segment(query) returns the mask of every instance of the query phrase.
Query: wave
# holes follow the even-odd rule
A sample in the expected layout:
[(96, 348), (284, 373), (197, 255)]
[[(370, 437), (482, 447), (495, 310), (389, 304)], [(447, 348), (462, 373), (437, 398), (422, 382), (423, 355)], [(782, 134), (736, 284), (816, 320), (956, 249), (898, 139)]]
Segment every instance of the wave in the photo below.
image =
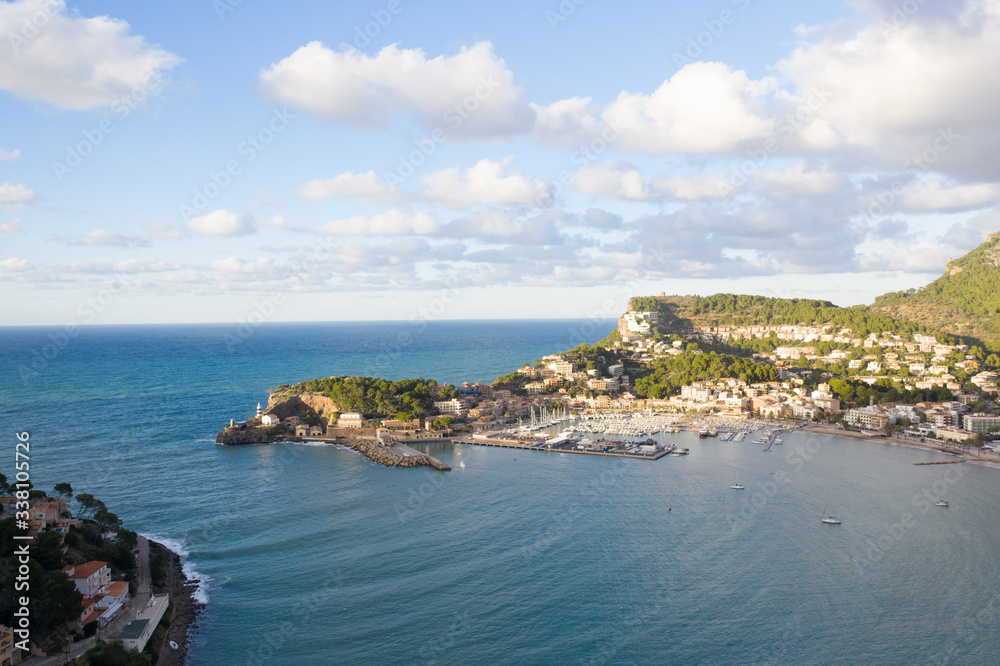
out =
[(209, 599), (208, 592), (210, 577), (196, 570), (190, 559), (190, 555), (186, 548), (186, 544), (182, 540), (150, 534), (140, 533), (149, 540), (161, 544), (174, 553), (179, 556), (183, 573), (189, 582), (196, 586), (192, 596), (195, 603), (207, 604)]

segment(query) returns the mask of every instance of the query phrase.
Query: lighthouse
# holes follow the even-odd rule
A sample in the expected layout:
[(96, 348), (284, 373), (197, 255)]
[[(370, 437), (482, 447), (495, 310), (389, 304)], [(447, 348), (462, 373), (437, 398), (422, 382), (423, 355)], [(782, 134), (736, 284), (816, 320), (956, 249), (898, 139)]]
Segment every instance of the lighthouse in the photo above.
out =
[(256, 416), (259, 417), (261, 416), (262, 409), (260, 403), (257, 404), (256, 412)]

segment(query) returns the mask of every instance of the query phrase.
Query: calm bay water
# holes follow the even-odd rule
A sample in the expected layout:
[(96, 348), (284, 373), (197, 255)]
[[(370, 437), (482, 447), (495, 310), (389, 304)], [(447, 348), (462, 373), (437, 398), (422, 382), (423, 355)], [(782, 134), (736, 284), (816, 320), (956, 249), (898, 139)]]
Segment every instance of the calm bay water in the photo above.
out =
[[(692, 450), (690, 456), (650, 462), (441, 444), (428, 449), (453, 467), (450, 473), (382, 468), (341, 447), (285, 444), (227, 448), (214, 445), (214, 435), (231, 416), (244, 419), (275, 385), (335, 374), (376, 374), (392, 378), (423, 376), (445, 382), (486, 381), (526, 361), (579, 344), (582, 322), (471, 322), (270, 325), (233, 345), (234, 326), (93, 327), (46, 351), (53, 328), (0, 328), (0, 419), (4, 432), (31, 431), (34, 481), (43, 488), (64, 480), (103, 499), (133, 529), (168, 540), (186, 553), (187, 567), (203, 578), (207, 605), (190, 649), (190, 664), (471, 663), (880, 663), (996, 664), (1000, 641), (994, 629), (1000, 613), (1000, 538), (995, 528), (1000, 499), (1000, 470), (968, 465), (914, 466), (943, 457), (926, 451), (795, 433), (767, 454), (751, 443), (718, 442), (682, 433), (665, 437)], [(825, 510), (844, 520), (839, 528), (819, 524)], [(601, 338), (612, 323), (585, 330), (590, 342)], [(940, 496), (952, 502), (947, 509), (931, 506)], [(738, 480), (747, 491), (729, 490)]]

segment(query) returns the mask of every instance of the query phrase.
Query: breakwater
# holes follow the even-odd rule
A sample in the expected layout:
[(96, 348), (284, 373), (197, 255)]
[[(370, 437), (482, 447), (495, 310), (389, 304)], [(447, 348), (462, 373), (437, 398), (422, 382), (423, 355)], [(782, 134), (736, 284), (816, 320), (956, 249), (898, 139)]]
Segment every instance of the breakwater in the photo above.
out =
[(341, 445), (356, 451), (378, 464), (389, 467), (411, 467), (428, 466), (441, 471), (451, 470), (449, 466), (441, 461), (404, 445), (392, 443), (387, 444), (375, 439), (368, 439), (357, 437), (303, 437), (292, 434), (290, 429), (281, 425), (268, 427), (239, 424), (225, 429), (217, 434), (216, 443), (221, 445), (234, 446), (286, 442), (324, 442)]

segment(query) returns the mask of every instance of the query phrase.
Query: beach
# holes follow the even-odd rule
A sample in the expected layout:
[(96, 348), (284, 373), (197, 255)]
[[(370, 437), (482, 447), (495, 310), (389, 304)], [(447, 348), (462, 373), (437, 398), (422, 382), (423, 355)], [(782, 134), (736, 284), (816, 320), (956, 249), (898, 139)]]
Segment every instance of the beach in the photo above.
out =
[(826, 425), (812, 424), (802, 430), (810, 432), (833, 436), (867, 440), (885, 444), (928, 450), (951, 455), (967, 462), (1000, 469), (1000, 456), (973, 448), (966, 448), (959, 445), (951, 445), (941, 442), (900, 437), (884, 437), (877, 435), (871, 435), (857, 431), (842, 429)]

